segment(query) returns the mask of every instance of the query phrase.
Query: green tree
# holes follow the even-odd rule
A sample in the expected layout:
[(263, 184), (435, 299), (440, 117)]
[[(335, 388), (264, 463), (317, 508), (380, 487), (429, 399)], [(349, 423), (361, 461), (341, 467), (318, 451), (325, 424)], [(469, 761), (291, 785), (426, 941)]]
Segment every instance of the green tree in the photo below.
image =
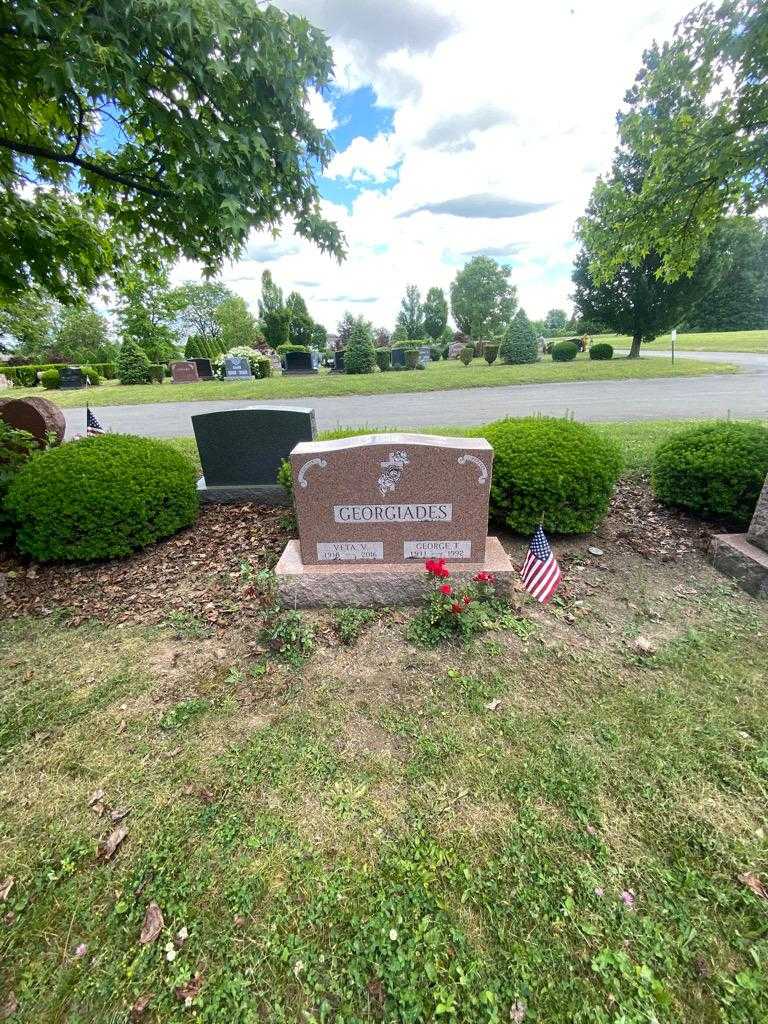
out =
[(312, 328), (312, 345), (321, 350), (325, 349), (327, 345), (328, 332), (324, 326), (315, 322)]
[(305, 301), (298, 292), (292, 291), (286, 299), (286, 308), (290, 314), (289, 339), (292, 344), (300, 345), (309, 347), (312, 343), (313, 331), (314, 324), (308, 312)]
[(290, 215), (299, 234), (342, 259), (344, 243), (337, 228), (321, 216), (315, 173), (326, 165), (334, 149), (328, 136), (315, 126), (308, 112), (308, 90), (326, 85), (332, 73), (332, 55), (324, 35), (300, 17), (247, 0), (112, 0), (78, 5), (58, 0), (17, 0), (0, 6), (0, 150), (0, 291), (13, 295), (37, 283), (64, 301), (93, 288), (98, 279), (140, 246), (144, 264), (176, 255), (200, 261), (209, 274), (240, 253), (252, 229), (271, 228)]
[(80, 363), (101, 362), (112, 362), (116, 357), (119, 350), (109, 337), (106, 319), (89, 305), (77, 305), (63, 309), (56, 329), (53, 344), (54, 349), (67, 360)]
[(150, 383), (150, 362), (144, 350), (134, 341), (130, 339), (122, 344), (117, 363), (117, 374), (121, 384), (129, 385)]
[(284, 307), (283, 295), (282, 290), (274, 283), (270, 270), (264, 270), (262, 274), (262, 293), (258, 303), (259, 318), (263, 320), (268, 313), (281, 311)]
[(26, 358), (31, 362), (43, 362), (42, 354), (51, 348), (58, 308), (57, 304), (48, 294), (37, 289), (32, 289), (4, 301), (0, 309), (0, 335), (7, 335), (13, 343), (8, 348), (15, 355)]
[(686, 320), (686, 329), (694, 331), (738, 331), (768, 329), (768, 222), (746, 217), (725, 218), (715, 233), (712, 241), (721, 250), (724, 266), (723, 275), (712, 288), (704, 293)]
[(637, 153), (647, 166), (641, 189), (631, 194), (613, 187), (611, 182), (603, 183), (596, 197), (602, 216), (586, 227), (593, 275), (604, 283), (626, 262), (639, 267), (650, 251), (659, 254), (659, 274), (671, 282), (693, 271), (706, 243), (726, 213), (749, 214), (768, 202), (768, 11), (763, 0), (727, 0), (719, 4), (703, 3), (682, 20), (670, 45), (648, 49), (636, 84), (627, 96), (631, 109), (619, 116), (620, 144)]
[(227, 300), (234, 298), (233, 293), (225, 286), (219, 282), (189, 283), (174, 290), (173, 297), (178, 311), (177, 320), (185, 337), (196, 335), (206, 339), (217, 354), (223, 350), (222, 328), (217, 315), (220, 306)]
[(223, 300), (217, 307), (214, 314), (220, 330), (222, 351), (226, 352), (231, 348), (240, 346), (255, 347), (264, 340), (257, 321), (248, 308), (247, 303), (240, 296), (232, 295)]
[(338, 348), (342, 350), (348, 346), (352, 331), (356, 323), (356, 319), (349, 311), (345, 311), (342, 318), (337, 327)]
[(427, 335), (435, 341), (439, 338), (446, 327), (448, 315), (448, 306), (443, 289), (438, 287), (431, 287), (427, 293), (423, 308), (424, 329)]
[(545, 318), (544, 325), (546, 330), (550, 335), (554, 335), (565, 330), (568, 322), (568, 316), (565, 310), (557, 308), (553, 308), (547, 314)]
[(345, 372), (352, 374), (372, 373), (376, 365), (376, 357), (371, 324), (361, 317), (355, 320), (352, 327), (344, 359)]
[(487, 256), (478, 256), (470, 260), (463, 269), (458, 272), (450, 288), (452, 315), (460, 330), (474, 339), (496, 337), (504, 331), (514, 315), (517, 305), (517, 289), (509, 283), (510, 268), (499, 264)]
[(140, 345), (149, 357), (151, 363), (166, 362), (176, 357), (180, 339), (177, 321), (180, 297), (169, 285), (167, 268), (163, 266), (144, 268), (133, 265), (121, 276), (116, 311), (121, 341), (131, 340)]
[(536, 333), (524, 310), (520, 308), (515, 315), (505, 333), (499, 348), (499, 357), (503, 363), (531, 363), (537, 361), (539, 357), (538, 341)]
[(391, 342), (395, 343), (408, 340), (407, 330), (401, 325), (397, 325), (391, 336)]
[(414, 285), (407, 285), (406, 294), (401, 303), (401, 307), (397, 317), (396, 325), (404, 329), (408, 340), (422, 339), (424, 335), (424, 321), (419, 289)]

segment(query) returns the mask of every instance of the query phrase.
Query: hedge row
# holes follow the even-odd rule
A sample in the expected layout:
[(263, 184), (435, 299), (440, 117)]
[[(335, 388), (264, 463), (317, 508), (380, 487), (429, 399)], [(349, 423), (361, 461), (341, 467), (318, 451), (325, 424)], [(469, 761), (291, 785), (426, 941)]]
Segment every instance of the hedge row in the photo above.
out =
[(116, 379), (116, 367), (114, 363), (64, 364), (33, 364), (9, 367), (0, 365), (0, 371), (13, 385), (21, 387), (33, 387), (38, 385), (37, 373), (54, 370), (58, 372), (62, 366), (77, 365), (82, 369), (88, 367), (95, 371), (101, 377), (107, 379)]

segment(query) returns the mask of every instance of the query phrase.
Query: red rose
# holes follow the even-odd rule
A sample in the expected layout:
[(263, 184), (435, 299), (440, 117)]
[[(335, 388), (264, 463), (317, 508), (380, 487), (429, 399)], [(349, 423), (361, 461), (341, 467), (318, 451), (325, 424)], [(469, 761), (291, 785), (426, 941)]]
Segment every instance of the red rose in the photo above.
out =
[(472, 600), (470, 596), (466, 594), (463, 598), (464, 605), (468, 605), (471, 601)]
[(451, 611), (454, 613), (459, 613), (462, 611), (462, 607), (458, 602), (454, 602), (451, 606)]
[(425, 570), (431, 574), (440, 577), (445, 577), (450, 575), (449, 571), (445, 568), (445, 559), (427, 559), (425, 562)]
[(453, 592), (453, 587), (449, 584), (444, 584), (439, 587), (439, 591), (443, 594), (447, 596), (451, 595)]
[(441, 565), (438, 570), (437, 575), (442, 578), (446, 578), (450, 576), (449, 570), (443, 565)]
[(475, 582), (484, 583), (493, 583), (495, 580), (495, 578), (492, 574), (485, 571), (480, 571), (482, 572), (477, 573), (473, 578)]

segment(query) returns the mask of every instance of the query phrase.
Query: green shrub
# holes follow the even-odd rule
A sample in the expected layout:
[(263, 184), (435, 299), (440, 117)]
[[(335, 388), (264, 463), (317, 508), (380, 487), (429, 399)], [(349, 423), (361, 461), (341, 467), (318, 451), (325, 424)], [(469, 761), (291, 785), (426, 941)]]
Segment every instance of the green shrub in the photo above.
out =
[(266, 357), (259, 357), (256, 361), (256, 368), (252, 368), (253, 375), (261, 379), (271, 377), (273, 368), (270, 359)]
[(103, 435), (75, 441), (42, 454), (25, 465), (11, 482), (5, 505), (18, 523), (17, 546), (22, 552), (38, 560), (92, 560), (124, 556), (192, 524), (197, 516), (196, 472), (191, 462), (174, 448), (157, 440), (132, 435)]
[(406, 351), (406, 369), (417, 369), (419, 366), (419, 348), (408, 348)]
[(56, 364), (29, 364), (18, 366), (3, 366), (0, 372), (2, 372), (12, 384), (18, 387), (32, 387), (37, 386), (38, 382), (37, 372), (43, 372), (57, 369)]
[(442, 350), (442, 357), (444, 360), (448, 360), (450, 358), (449, 354), (450, 350), (450, 345), (446, 345)]
[(500, 346), (498, 344), (487, 342), (484, 347), (483, 356), (486, 362), (490, 367), (498, 356)]
[(39, 452), (38, 444), (31, 433), (11, 427), (0, 419), (0, 546), (5, 546), (12, 539), (14, 531), (14, 520), (12, 515), (5, 510), (5, 498), (11, 482), (23, 466)]
[(394, 349), (417, 350), (426, 342), (416, 339), (409, 339), (401, 339), (393, 343), (392, 348)]
[(121, 384), (128, 385), (133, 385), (149, 383), (151, 379), (149, 358), (137, 343), (129, 339), (122, 344), (117, 364), (117, 372)]
[(724, 517), (742, 527), (749, 523), (768, 471), (768, 429), (756, 424), (722, 422), (697, 426), (677, 433), (659, 445), (654, 454), (652, 473), (652, 484), (657, 497), (665, 504), (687, 509), (698, 514)]
[(372, 373), (376, 365), (376, 350), (373, 343), (372, 332), (370, 326), (362, 320), (357, 320), (352, 328), (345, 352), (345, 372), (349, 374)]
[(108, 362), (106, 363), (93, 363), (89, 364), (101, 377), (107, 380), (116, 379), (116, 367), (115, 363)]
[(60, 372), (55, 369), (41, 371), (40, 380), (41, 385), (46, 389), (58, 389), (60, 385)]
[(614, 350), (612, 346), (609, 343), (601, 342), (592, 345), (589, 349), (589, 360), (608, 360), (613, 358)]
[(579, 349), (576, 343), (569, 341), (561, 341), (552, 346), (552, 357), (553, 361), (571, 361), (576, 358)]
[(80, 366), (81, 371), (87, 380), (90, 386), (97, 386), (101, 383), (101, 378), (97, 370), (91, 365)]
[(380, 371), (385, 372), (391, 368), (391, 351), (387, 348), (377, 348), (375, 355), (377, 364)]
[(430, 357), (431, 361), (437, 362), (441, 359), (442, 351), (440, 347), (434, 344), (430, 346)]
[(498, 421), (477, 432), (489, 441), (495, 450), (490, 501), (492, 518), (521, 533), (532, 534), (542, 517), (545, 530), (560, 533), (586, 533), (593, 529), (605, 514), (621, 468), (621, 458), (616, 446), (602, 438), (587, 425), (564, 419), (530, 417)]
[(276, 349), (277, 354), (282, 357), (288, 352), (310, 352), (310, 347), (303, 345), (299, 345), (291, 343), (285, 343), (279, 345)]
[(149, 369), (150, 382), (162, 384), (165, 376), (165, 367), (161, 364), (149, 364)]
[(520, 309), (515, 316), (509, 326), (500, 345), (499, 354), (501, 361), (507, 364), (528, 364), (537, 362), (539, 358), (539, 347), (535, 331), (524, 311)]
[(288, 497), (290, 505), (293, 505), (293, 477), (291, 464), (288, 459), (283, 459), (281, 463), (277, 476), (277, 484), (284, 488)]
[(466, 366), (470, 365), (474, 357), (474, 347), (471, 345), (466, 345), (459, 355), (461, 362)]

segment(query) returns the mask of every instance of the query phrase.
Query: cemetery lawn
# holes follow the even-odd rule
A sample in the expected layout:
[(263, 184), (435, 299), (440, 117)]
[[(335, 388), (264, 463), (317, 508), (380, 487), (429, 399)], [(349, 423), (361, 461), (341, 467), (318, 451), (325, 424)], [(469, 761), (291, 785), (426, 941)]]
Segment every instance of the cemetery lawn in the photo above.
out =
[(87, 399), (90, 406), (117, 405), (237, 399), (284, 399), (359, 394), (405, 393), (526, 384), (600, 380), (639, 379), (674, 376), (700, 376), (705, 374), (738, 372), (738, 368), (730, 364), (678, 359), (673, 370), (668, 358), (645, 356), (637, 360), (617, 357), (609, 361), (591, 361), (583, 354), (571, 363), (555, 363), (548, 357), (535, 364), (525, 365), (488, 365), (478, 358), (467, 368), (457, 360), (431, 362), (425, 370), (378, 372), (362, 375), (332, 374), (324, 369), (312, 376), (284, 376), (249, 382), (206, 381), (192, 384), (175, 384), (122, 386), (115, 382), (106, 382), (93, 389), (65, 391), (14, 388), (13, 397), (27, 397), (32, 394), (43, 395), (63, 407), (84, 407)]
[[(274, 624), (269, 572), (291, 532), (284, 510), (207, 506), (197, 526), (131, 559), (88, 567), (33, 567), (8, 561), (0, 645), (0, 1013), (10, 1007), (13, 1023), (121, 1021), (146, 1021), (395, 1022), (628, 1022), (753, 1024), (768, 1017), (768, 862), (766, 840), (768, 605), (752, 601), (707, 564), (710, 526), (658, 508), (638, 474), (622, 481), (607, 519), (593, 535), (555, 539), (567, 586), (546, 610), (519, 594), (472, 645), (428, 650), (405, 643), (409, 609), (358, 614), (313, 611), (301, 617), (309, 658), (287, 663), (260, 638), (262, 624)], [(142, 922), (153, 901), (163, 914), (142, 945)], [(516, 564), (522, 560), (526, 539), (502, 536)], [(126, 833), (110, 858), (99, 844), (119, 827)], [(287, 654), (295, 654), (296, 624), (286, 631)], [(636, 437), (625, 444), (643, 465)]]
[[(754, 330), (737, 332), (679, 333), (675, 345), (676, 351), (725, 352), (740, 352), (768, 354), (768, 330)], [(671, 336), (667, 334), (649, 343), (643, 343), (642, 352), (671, 351)], [(632, 339), (628, 336), (606, 335), (600, 337), (599, 341), (605, 341), (617, 348), (629, 348)]]

